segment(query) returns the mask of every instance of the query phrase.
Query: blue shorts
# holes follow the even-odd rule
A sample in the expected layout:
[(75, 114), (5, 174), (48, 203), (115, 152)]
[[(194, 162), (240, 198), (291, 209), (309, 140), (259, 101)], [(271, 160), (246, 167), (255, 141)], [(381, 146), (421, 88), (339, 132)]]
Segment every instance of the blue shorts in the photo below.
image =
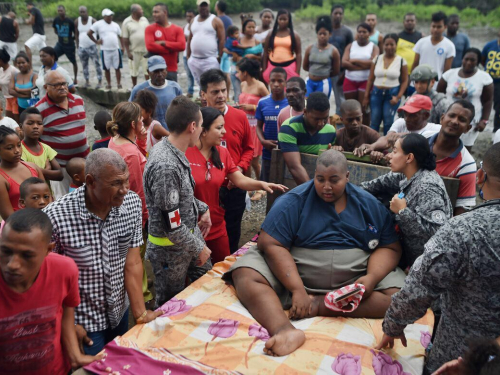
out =
[(307, 98), (311, 93), (316, 92), (322, 92), (330, 98), (330, 97), (332, 90), (332, 83), (331, 78), (328, 78), (321, 81), (314, 81), (308, 78), (307, 77), (306, 83), (306, 87), (307, 91), (306, 96)]

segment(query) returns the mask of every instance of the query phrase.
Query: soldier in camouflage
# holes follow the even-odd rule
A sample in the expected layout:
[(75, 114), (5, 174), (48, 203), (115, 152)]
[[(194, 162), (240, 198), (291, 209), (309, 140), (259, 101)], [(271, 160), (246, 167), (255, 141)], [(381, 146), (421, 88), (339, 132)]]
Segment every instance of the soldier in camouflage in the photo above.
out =
[(441, 298), (442, 315), (426, 365), (426, 370), (432, 372), (436, 370), (444, 363), (463, 355), (467, 348), (468, 341), (480, 338), (494, 339), (500, 336), (500, 148), (500, 144), (495, 144), (484, 155), (484, 164), (477, 174), (477, 183), (480, 188), (480, 193), (486, 201), (469, 212), (454, 217), (441, 227), (425, 246), (425, 253), (416, 260), (406, 280), (403, 289), (392, 297), (392, 302), (386, 314), (383, 324), (384, 335), (377, 349), (393, 344), (396, 337), (405, 343), (404, 329), (425, 314), (428, 308), (434, 300)]
[(166, 137), (153, 148), (145, 168), (144, 179), (146, 201), (149, 213), (149, 231), (146, 256), (151, 262), (155, 276), (156, 306), (160, 306), (185, 288), (186, 276), (193, 282), (206, 273), (212, 266), (209, 258), (211, 251), (205, 244), (204, 237), (209, 233), (211, 224), (208, 206), (194, 197), (194, 189), (195, 183), (191, 173), (190, 165), (185, 155), (186, 149), (196, 144), (202, 130), (202, 116), (198, 106), (186, 97), (178, 96), (171, 103), (167, 111), (166, 119), (169, 124), (170, 136)]
[(388, 155), (392, 171), (371, 181), (360, 183), (362, 188), (377, 197), (384, 196), (394, 196), (391, 201), (390, 208), (395, 215), (396, 222), (399, 228), (403, 247), (403, 253), (404, 267), (411, 266), (419, 256), (423, 253), (425, 244), (447, 220), (452, 217), (453, 209), (443, 181), (435, 170), (436, 166), (435, 155), (431, 152), (428, 141), (423, 135), (411, 133), (400, 139), (396, 143), (391, 154)]

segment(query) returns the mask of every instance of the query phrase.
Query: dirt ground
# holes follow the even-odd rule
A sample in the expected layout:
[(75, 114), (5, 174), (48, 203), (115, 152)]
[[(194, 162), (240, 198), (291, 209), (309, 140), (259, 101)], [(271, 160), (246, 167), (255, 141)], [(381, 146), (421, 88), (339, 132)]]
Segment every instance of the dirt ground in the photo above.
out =
[[(258, 230), (265, 216), (265, 210), (266, 198), (258, 202), (253, 202), (251, 211), (245, 211), (242, 227), (241, 244), (252, 238)], [(487, 41), (495, 39), (497, 30), (483, 26), (465, 30), (471, 40), (471, 45), (481, 49)], [(316, 36), (314, 30), (314, 23), (309, 21), (295, 21), (294, 30), (301, 36), (303, 52), (308, 45), (316, 42)], [(92, 144), (98, 136), (97, 132), (93, 129), (93, 117), (97, 111), (107, 109), (94, 103), (90, 98), (84, 96), (87, 116), (87, 123), (86, 127), (89, 143)], [(492, 142), (492, 122), (480, 136), (473, 149), (473, 154), (476, 160), (481, 160), (484, 153), (490, 146)], [(377, 26), (381, 33), (398, 32), (402, 29), (402, 24), (391, 22), (382, 22)], [(124, 67), (122, 71), (122, 83), (126, 89), (131, 90), (131, 83), (127, 58), (124, 56)], [(31, 26), (21, 25), (18, 46), (22, 46), (32, 33)], [(54, 46), (58, 38), (48, 22), (45, 26), (47, 38), (47, 45)], [(183, 89), (187, 90), (187, 80), (181, 58), (179, 65), (179, 83)], [(72, 66), (66, 57), (62, 56), (58, 63), (72, 75)], [(421, 23), (417, 29), (429, 34), (429, 23)], [(41, 65), (38, 57), (35, 53), (33, 60), (34, 70), (38, 71)], [(94, 67), (90, 64), (91, 83), (97, 83)], [(81, 64), (77, 58), (79, 67), (78, 74), (79, 83), (84, 81)], [(183, 27), (186, 22), (182, 19), (170, 19), (170, 21)], [(331, 103), (331, 113), (335, 112), (335, 102), (332, 94)], [(232, 19), (236, 25), (240, 25), (239, 17), (233, 15)], [(253, 13), (254, 19), (258, 20), (258, 13)], [(112, 74), (113, 86), (117, 87), (114, 81), (114, 74)], [(353, 29), (357, 26), (354, 24), (347, 25)], [(302, 71), (303, 78), (307, 77), (306, 72)], [(139, 82), (143, 81), (140, 76)]]

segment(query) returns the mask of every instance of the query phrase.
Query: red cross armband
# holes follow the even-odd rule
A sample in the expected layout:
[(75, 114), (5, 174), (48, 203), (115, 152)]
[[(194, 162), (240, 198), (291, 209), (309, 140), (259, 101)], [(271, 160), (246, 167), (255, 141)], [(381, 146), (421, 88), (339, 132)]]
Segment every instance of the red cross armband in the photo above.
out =
[(174, 209), (167, 211), (162, 211), (162, 215), (168, 231), (173, 230), (174, 230), (180, 227), (181, 225), (181, 220), (180, 211), (178, 207)]

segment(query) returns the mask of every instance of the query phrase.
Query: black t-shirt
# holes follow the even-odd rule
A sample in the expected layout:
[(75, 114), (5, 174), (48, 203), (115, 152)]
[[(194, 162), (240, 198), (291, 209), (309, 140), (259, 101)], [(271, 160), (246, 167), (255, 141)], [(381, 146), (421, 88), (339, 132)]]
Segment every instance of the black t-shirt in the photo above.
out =
[(53, 22), (53, 27), (55, 31), (58, 36), (58, 42), (65, 46), (74, 46), (74, 33), (75, 31), (74, 22), (72, 19), (65, 17), (64, 20), (59, 17), (56, 17)]
[(414, 33), (409, 33), (405, 31), (401, 31), (398, 36), (404, 40), (405, 40), (411, 43), (416, 44), (422, 37), (422, 33), (417, 31), (412, 32)]
[(38, 8), (34, 7), (28, 12), (34, 16), (35, 20), (34, 24), (32, 25), (32, 29), (33, 33), (36, 33), (41, 35), (45, 35), (44, 28), (44, 22), (43, 17), (41, 12)]

